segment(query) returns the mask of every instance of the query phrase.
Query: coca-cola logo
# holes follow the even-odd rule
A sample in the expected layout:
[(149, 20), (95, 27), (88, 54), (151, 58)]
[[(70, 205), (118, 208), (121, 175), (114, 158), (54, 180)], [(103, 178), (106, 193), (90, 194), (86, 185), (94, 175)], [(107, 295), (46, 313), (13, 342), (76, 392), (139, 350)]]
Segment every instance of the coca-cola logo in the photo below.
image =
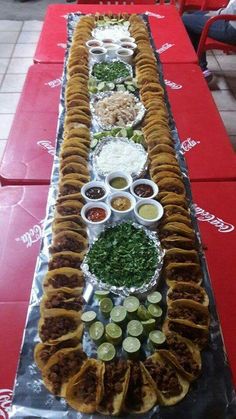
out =
[(158, 19), (162, 19), (166, 17), (163, 15), (158, 14), (148, 11), (145, 13), (149, 16), (154, 17)]
[(54, 80), (47, 82), (45, 82), (45, 85), (51, 87), (49, 88), (54, 88), (60, 86), (62, 83), (62, 77), (58, 78)]
[(9, 417), (8, 412), (9, 414), (10, 410), (12, 399), (12, 390), (8, 389), (0, 389), (0, 418), (4, 419), (8, 419)]
[(170, 87), (171, 89), (176, 90), (182, 89), (183, 86), (180, 84), (178, 84), (172, 81), (165, 79), (164, 81), (166, 85)]
[(65, 49), (66, 49), (66, 43), (58, 43), (57, 46), (62, 48)]
[(157, 50), (158, 53), (160, 54), (167, 50), (175, 45), (175, 44), (166, 43), (164, 44), (158, 49)]
[(37, 144), (39, 146), (46, 150), (48, 153), (49, 154), (54, 156), (55, 152), (55, 148), (52, 144), (50, 140), (40, 140), (42, 141), (38, 141)]
[(183, 154), (184, 154), (189, 151), (194, 147), (199, 144), (200, 144), (200, 141), (195, 140), (189, 137), (190, 138), (188, 138), (181, 143), (181, 150)]
[(221, 233), (229, 233), (233, 231), (235, 227), (234, 226), (234, 225), (224, 221), (221, 219), (212, 214), (205, 210), (197, 206), (197, 204), (194, 204), (194, 207), (196, 215), (198, 220), (204, 222), (208, 222), (212, 225)]
[(21, 242), (26, 245), (27, 248), (31, 247), (34, 243), (38, 242), (42, 237), (43, 233), (43, 224), (44, 220), (40, 220), (39, 224), (34, 225), (34, 226), (24, 233), (19, 237), (15, 238), (15, 239), (17, 242)]

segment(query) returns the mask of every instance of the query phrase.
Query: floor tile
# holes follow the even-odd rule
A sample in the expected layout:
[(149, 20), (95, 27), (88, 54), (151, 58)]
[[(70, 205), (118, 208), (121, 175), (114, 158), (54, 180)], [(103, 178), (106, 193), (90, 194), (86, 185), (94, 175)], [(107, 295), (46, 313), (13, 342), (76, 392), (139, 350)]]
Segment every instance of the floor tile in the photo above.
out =
[(231, 143), (234, 150), (236, 153), (236, 135), (231, 135), (230, 138)]
[(22, 28), (23, 31), (41, 31), (43, 24), (43, 22), (41, 21), (34, 20), (36, 21), (25, 21)]
[(8, 58), (10, 57), (12, 53), (14, 48), (14, 44), (13, 43), (11, 44), (0, 44), (0, 57), (3, 58)]
[(229, 90), (230, 88), (230, 87), (226, 78), (223, 72), (214, 72), (214, 76), (213, 79), (209, 85), (210, 90), (212, 91)]
[(0, 93), (0, 107), (1, 113), (6, 114), (8, 114), (15, 113), (18, 102), (19, 101), (20, 93)]
[(7, 141), (8, 140), (0, 140), (0, 161), (1, 161), (4, 151)]
[(4, 32), (0, 32), (0, 43), (14, 43), (16, 42), (19, 35), (19, 31), (10, 32), (8, 31), (2, 31)]
[(0, 31), (17, 31), (21, 30), (23, 23), (22, 21), (3, 20), (2, 20), (1, 19)]
[(236, 91), (236, 71), (224, 71), (224, 73), (223, 73), (228, 85), (229, 85), (230, 89), (234, 91)]
[(207, 59), (208, 66), (209, 70), (214, 72), (215, 71), (219, 71), (220, 69), (219, 65), (215, 57), (213, 56), (208, 56)]
[(12, 114), (0, 114), (0, 139), (3, 140), (7, 140), (14, 117), (14, 116), (13, 112)]
[(212, 50), (214, 56), (215, 55), (216, 56), (221, 55), (225, 55), (225, 53), (221, 50)]
[(234, 96), (230, 90), (224, 90), (220, 91), (213, 91), (212, 94), (219, 111), (236, 111), (236, 100)]
[(33, 62), (32, 58), (12, 58), (9, 65), (8, 72), (10, 74), (20, 74), (27, 73), (28, 69), (33, 63)]
[(4, 74), (0, 74), (0, 86), (2, 81), (3, 80)]
[(228, 135), (236, 135), (236, 113), (232, 111), (220, 111), (220, 114), (225, 126), (228, 133)]
[(25, 32), (21, 32), (20, 37), (19, 35), (18, 43), (34, 43), (38, 42), (38, 40), (40, 35), (40, 31), (23, 31)]
[(21, 92), (23, 87), (26, 76), (26, 74), (16, 74), (18, 75), (10, 74), (6, 74), (1, 87), (0, 92)]
[(12, 56), (15, 57), (29, 57), (27, 58), (33, 57), (35, 52), (36, 46), (37, 45), (36, 43), (28, 44), (23, 44), (17, 43), (16, 45)]
[(236, 55), (228, 55), (224, 54), (223, 56), (217, 56), (217, 61), (219, 64), (221, 69), (227, 71), (236, 71)]
[(6, 73), (4, 72), (6, 71), (9, 61), (9, 59), (7, 58), (0, 58), (0, 74)]

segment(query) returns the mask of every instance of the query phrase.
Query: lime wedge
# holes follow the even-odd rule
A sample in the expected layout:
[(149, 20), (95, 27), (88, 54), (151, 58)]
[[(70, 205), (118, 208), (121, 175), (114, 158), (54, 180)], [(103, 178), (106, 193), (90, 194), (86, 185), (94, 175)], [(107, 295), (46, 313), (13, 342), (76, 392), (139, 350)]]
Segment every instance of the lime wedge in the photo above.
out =
[(154, 344), (154, 346), (162, 345), (165, 341), (166, 339), (165, 335), (162, 331), (158, 330), (154, 330), (149, 333), (149, 339), (152, 344)]
[(138, 308), (137, 313), (138, 318), (141, 320), (146, 321), (144, 320), (149, 320), (151, 318), (151, 314), (148, 311), (144, 305), (140, 305)]
[(162, 297), (161, 293), (157, 292), (159, 291), (154, 291), (156, 292), (153, 292), (147, 296), (147, 301), (152, 304), (157, 304), (161, 301)]
[(100, 310), (104, 317), (108, 318), (110, 315), (111, 311), (113, 307), (113, 303), (111, 299), (106, 297), (107, 298), (102, 298), (100, 302)]
[(127, 325), (127, 331), (128, 335), (132, 337), (141, 338), (143, 334), (143, 326), (140, 321), (136, 320), (131, 320)]
[(90, 326), (89, 330), (89, 334), (92, 340), (96, 343), (100, 342), (104, 334), (104, 328), (105, 330), (103, 323), (99, 322), (101, 321), (96, 321)]
[(124, 299), (123, 305), (126, 309), (128, 313), (134, 313), (138, 310), (140, 303), (137, 297), (133, 296), (130, 296)]
[(97, 353), (98, 359), (99, 359), (106, 362), (110, 361), (115, 358), (116, 352), (114, 345), (106, 342), (102, 344), (97, 348)]
[(140, 341), (137, 338), (133, 337), (128, 337), (124, 339), (122, 346), (123, 346), (123, 350), (126, 352), (129, 357), (133, 357), (138, 355), (141, 345)]
[(146, 334), (149, 334), (150, 331), (154, 330), (156, 326), (156, 322), (155, 319), (149, 319), (145, 321), (143, 321), (141, 322), (143, 326), (144, 330)]
[(119, 344), (121, 342), (122, 338), (122, 330), (119, 325), (118, 325), (114, 323), (110, 323), (106, 325), (105, 330), (105, 334), (107, 341), (115, 345)]
[(92, 311), (87, 311), (82, 314), (81, 319), (84, 323), (88, 325), (92, 323), (94, 321), (95, 321), (97, 315), (96, 312)]
[(127, 311), (126, 311), (125, 307), (119, 305), (117, 306), (116, 306), (112, 309), (110, 314), (111, 320), (115, 323), (122, 324), (125, 320), (127, 315)]
[(100, 300), (104, 298), (109, 296), (110, 292), (105, 290), (97, 290), (96, 292), (95, 290), (94, 297), (99, 300)]
[(95, 138), (94, 137), (91, 141), (90, 146), (92, 149), (95, 148), (98, 142), (99, 141)]
[(151, 315), (152, 317), (156, 318), (160, 318), (162, 315), (162, 310), (160, 306), (152, 304), (151, 303), (148, 307), (148, 311)]

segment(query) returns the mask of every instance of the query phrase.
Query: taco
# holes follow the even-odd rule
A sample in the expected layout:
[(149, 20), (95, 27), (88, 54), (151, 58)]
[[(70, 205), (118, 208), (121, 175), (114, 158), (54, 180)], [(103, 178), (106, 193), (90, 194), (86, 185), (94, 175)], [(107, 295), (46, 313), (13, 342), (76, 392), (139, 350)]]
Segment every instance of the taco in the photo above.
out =
[(84, 304), (84, 300), (81, 294), (74, 295), (71, 292), (67, 293), (64, 291), (58, 290), (54, 290), (56, 291), (52, 292), (48, 295), (44, 295), (41, 301), (40, 305), (40, 309), (42, 316), (46, 313), (50, 314), (51, 309), (63, 309), (69, 311), (82, 312)]
[(182, 321), (176, 320), (170, 320), (166, 319), (163, 325), (162, 331), (166, 334), (169, 332), (173, 332), (178, 334), (188, 339), (194, 343), (201, 350), (207, 345), (209, 333), (208, 328), (201, 328), (184, 324)]
[[(164, 205), (165, 209), (165, 216), (168, 217), (174, 215), (181, 215), (185, 217), (190, 219), (190, 215), (189, 211), (182, 207), (183, 206), (172, 204), (166, 204)], [(164, 197), (164, 202), (166, 201)]]
[(160, 193), (158, 196), (158, 200), (161, 195), (160, 202), (161, 202), (163, 206), (172, 205), (182, 206), (184, 209), (188, 210), (188, 204), (185, 196), (184, 195), (180, 195), (172, 192), (169, 192), (162, 195)]
[(209, 304), (209, 299), (207, 294), (203, 287), (200, 286), (196, 284), (191, 284), (184, 282), (179, 282), (174, 284), (172, 284), (167, 293), (167, 304), (169, 305), (173, 302), (177, 300), (179, 301), (190, 300), (198, 303), (203, 305), (207, 307)]
[(188, 391), (189, 387), (189, 382), (185, 379), (178, 373), (176, 368), (172, 362), (164, 356), (163, 351), (164, 350), (160, 350), (149, 357), (144, 361), (144, 366), (152, 381), (153, 385), (156, 390), (157, 397), (158, 401), (161, 405), (169, 406), (174, 405), (183, 399), (186, 395)]
[(152, 180), (158, 184), (159, 184), (160, 181), (166, 178), (174, 178), (180, 180), (181, 178), (181, 176), (176, 174), (176, 173), (169, 171), (160, 171), (153, 175), (151, 176)]
[(59, 192), (60, 196), (71, 196), (71, 199), (73, 199), (73, 195), (78, 194), (80, 193), (81, 189), (85, 182), (79, 180), (71, 179), (65, 179), (67, 180), (62, 180), (59, 184)]
[(162, 239), (161, 241), (163, 248), (168, 249), (170, 249), (174, 247), (177, 248), (185, 249), (189, 250), (194, 249), (196, 248), (196, 244), (194, 239), (189, 239), (183, 236), (171, 235), (167, 237)]
[(38, 325), (39, 335), (43, 343), (53, 345), (66, 340), (76, 338), (81, 339), (83, 331), (83, 326), (81, 320), (81, 313), (72, 312), (62, 309), (51, 309), (50, 312), (45, 313), (45, 316), (40, 318)]
[(84, 166), (83, 164), (74, 162), (69, 162), (71, 163), (67, 163), (64, 167), (60, 169), (61, 176), (63, 176), (67, 174), (73, 173), (77, 173), (82, 174), (86, 176), (89, 176), (89, 172), (88, 167)]
[(160, 192), (164, 191), (167, 192), (171, 192), (175, 193), (179, 195), (185, 195), (185, 187), (183, 182), (179, 177), (179, 179), (176, 177), (167, 177), (160, 180), (159, 179), (158, 185)]
[(69, 379), (79, 372), (82, 366), (87, 358), (87, 355), (83, 351), (81, 345), (76, 346), (78, 347), (72, 348), (65, 348), (58, 351), (53, 355), (50, 358), (44, 367), (42, 371), (42, 375), (43, 381), (47, 389), (53, 394), (61, 397), (65, 397), (66, 389)]
[[(69, 139), (68, 141), (63, 148), (60, 154), (60, 156), (62, 159), (66, 158), (70, 156), (77, 155), (82, 157), (86, 160), (88, 160), (89, 150), (84, 147), (83, 148), (83, 144), (78, 143), (76, 139), (74, 141), (72, 138), (71, 143)], [(87, 175), (85, 180), (86, 182), (87, 180)]]
[(82, 235), (83, 237), (87, 238), (87, 235), (86, 228), (82, 221), (81, 222), (80, 224), (76, 222), (68, 220), (69, 221), (64, 221), (60, 222), (57, 218), (53, 223), (52, 226), (52, 230), (53, 234), (56, 234), (62, 231), (68, 230), (73, 231), (75, 231)]
[(48, 264), (49, 270), (50, 271), (60, 268), (66, 268), (64, 267), (73, 268), (79, 270), (84, 257), (84, 252), (80, 253), (78, 253), (67, 251), (63, 251), (65, 252), (61, 252), (53, 254), (50, 259)]
[(67, 157), (62, 158), (60, 162), (60, 168), (62, 169), (69, 163), (77, 163), (83, 165), (86, 169), (88, 164), (87, 159), (84, 158), (76, 153), (73, 155), (71, 155)]
[(105, 367), (103, 362), (93, 359), (89, 359), (85, 361), (85, 362), (79, 372), (73, 377), (69, 381), (66, 390), (66, 399), (69, 405), (76, 410), (85, 413), (94, 413), (96, 410), (103, 397), (103, 378), (105, 370)]
[(144, 367), (143, 362), (136, 362), (132, 361), (134, 362), (130, 362), (130, 378), (128, 388), (124, 402), (123, 410), (132, 414), (140, 414), (145, 413), (151, 409), (156, 404), (157, 398), (155, 389), (149, 375)]
[(197, 263), (192, 263), (188, 262), (184, 263), (180, 263), (172, 262), (174, 263), (169, 263), (164, 269), (164, 277), (168, 286), (171, 286), (176, 283), (180, 282), (184, 282), (196, 284), (200, 285), (202, 281), (202, 274), (200, 265)]
[(79, 201), (70, 199), (72, 200), (67, 200), (61, 203), (57, 203), (56, 206), (56, 210), (54, 216), (55, 218), (59, 218), (64, 220), (69, 220), (76, 221), (80, 216), (81, 210), (83, 206), (83, 203)]
[(55, 345), (48, 345), (41, 342), (37, 343), (34, 349), (34, 359), (36, 364), (40, 370), (42, 370), (52, 356), (58, 351), (65, 348), (72, 348), (78, 346), (80, 340), (76, 339), (69, 339), (71, 340), (64, 341), (59, 343)]
[(82, 293), (84, 284), (84, 277), (82, 271), (69, 267), (63, 267), (61, 268), (52, 270), (48, 272), (44, 278), (43, 283), (43, 291), (48, 295), (55, 291), (59, 291), (73, 294), (74, 295), (79, 295)]
[(60, 253), (58, 252), (68, 251), (78, 253), (84, 252), (87, 250), (88, 242), (87, 238), (86, 238), (77, 232), (68, 230), (70, 231), (62, 231), (54, 236), (53, 239), (52, 244), (49, 249), (50, 253)]
[(190, 228), (192, 227), (191, 219), (189, 215), (187, 217), (181, 214), (174, 214), (167, 216), (165, 212), (164, 211), (164, 216), (161, 221), (161, 227), (162, 227), (168, 223), (174, 223), (176, 222), (181, 223), (185, 225)]
[(170, 263), (184, 263), (188, 262), (193, 263), (197, 263), (199, 262), (199, 258), (198, 253), (196, 250), (185, 250), (176, 248), (172, 248), (167, 250), (166, 249), (164, 260), (166, 266)]
[(167, 351), (163, 351), (163, 355), (167, 358), (171, 360), (176, 367), (187, 380), (191, 382), (196, 379), (199, 375), (201, 371), (201, 355), (198, 347), (189, 340), (175, 333), (168, 333), (166, 337), (166, 341)]
[(110, 362), (105, 364), (105, 370), (103, 378), (103, 386), (104, 392), (103, 397), (100, 403), (97, 408), (98, 412), (104, 415), (119, 415), (122, 409), (123, 403), (126, 396), (130, 375), (130, 367), (128, 362), (123, 359), (118, 359), (120, 360)]
[(168, 307), (167, 314), (167, 319), (178, 321), (184, 324), (200, 328), (209, 329), (210, 319), (208, 308), (200, 304), (190, 300), (181, 301), (177, 300), (171, 303)]
[(193, 229), (180, 222), (169, 222), (162, 227), (161, 232), (161, 236), (162, 238), (167, 237), (171, 235), (178, 235), (186, 237), (190, 239), (194, 239), (195, 237), (195, 233)]
[(152, 159), (160, 153), (163, 152), (175, 155), (175, 151), (173, 147), (169, 145), (165, 144), (157, 144), (157, 145), (149, 150), (148, 151), (148, 155), (150, 159)]

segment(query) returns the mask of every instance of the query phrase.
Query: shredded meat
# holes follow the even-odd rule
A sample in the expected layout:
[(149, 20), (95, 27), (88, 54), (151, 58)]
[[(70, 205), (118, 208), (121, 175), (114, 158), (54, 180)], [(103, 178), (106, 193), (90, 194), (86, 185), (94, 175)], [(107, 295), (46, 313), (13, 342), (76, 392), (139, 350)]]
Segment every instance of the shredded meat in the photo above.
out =
[(188, 320), (198, 325), (207, 325), (208, 321), (208, 316), (192, 307), (191, 308), (182, 306), (180, 307), (172, 308), (168, 310), (168, 317), (172, 319), (181, 319)]
[(200, 268), (198, 265), (194, 265), (194, 267), (186, 265), (187, 266), (180, 266), (182, 267), (177, 266), (170, 269), (168, 275), (171, 280), (179, 281), (184, 282), (192, 282), (197, 283), (199, 282), (200, 274)]
[(179, 253), (177, 254), (169, 255), (167, 254), (165, 258), (166, 262), (168, 263), (172, 262), (170, 263), (190, 263), (194, 260), (193, 259), (192, 255), (188, 255)]
[(58, 308), (62, 309), (78, 311), (82, 310), (84, 301), (82, 296), (70, 296), (67, 294), (58, 292), (57, 294), (50, 297), (49, 298), (45, 303), (45, 307), (48, 309)]
[(73, 319), (61, 316), (57, 316), (59, 317), (48, 317), (44, 319), (44, 322), (42, 326), (40, 335), (43, 342), (44, 342), (50, 339), (56, 339), (66, 334), (75, 330), (77, 326), (75, 321)]
[(182, 324), (169, 321), (169, 330), (177, 333), (184, 337), (185, 337), (201, 347), (204, 347), (207, 343), (208, 339), (208, 335), (205, 330), (196, 328)]
[(126, 401), (125, 402), (127, 407), (132, 410), (139, 411), (142, 407), (144, 394), (142, 392), (142, 388), (143, 384), (141, 368), (139, 362), (133, 362), (131, 365), (131, 369), (129, 385), (126, 397)]
[(181, 288), (180, 286), (179, 290), (177, 287), (170, 291), (168, 296), (171, 300), (175, 300), (184, 299), (192, 300), (199, 303), (203, 303), (204, 299), (204, 297), (200, 289), (197, 289), (189, 285), (189, 287), (187, 288)]
[(106, 363), (105, 369), (104, 380), (104, 398), (101, 402), (100, 405), (109, 411), (110, 414), (112, 414), (114, 408), (113, 404), (114, 396), (122, 392), (123, 390), (123, 386), (122, 384), (124, 380), (127, 369), (127, 362), (121, 359), (115, 362)]
[(188, 347), (185, 342), (180, 342), (176, 336), (172, 335), (168, 335), (166, 339), (166, 343), (169, 350), (174, 353), (174, 354), (182, 368), (187, 372), (194, 375), (195, 377), (198, 375), (199, 371), (199, 366), (193, 358), (192, 354), (188, 348)]
[(76, 185), (68, 184), (66, 184), (62, 186), (60, 190), (61, 195), (64, 196), (73, 194), (80, 193), (81, 187)]
[(98, 101), (95, 106), (95, 111), (96, 115), (100, 118), (101, 122), (106, 125), (112, 125), (125, 126), (130, 123), (131, 123), (135, 120), (138, 113), (138, 107), (135, 101), (135, 97), (131, 94), (126, 92), (115, 92), (113, 94)]
[(179, 382), (176, 372), (173, 367), (169, 364), (165, 363), (161, 364), (155, 363), (150, 359), (148, 359), (143, 363), (147, 369), (155, 382), (158, 388), (163, 394), (167, 398), (179, 395), (182, 391), (182, 387)]
[(62, 274), (58, 274), (51, 278), (49, 278), (48, 283), (56, 289), (64, 287), (70, 288), (74, 288), (80, 286), (78, 277), (75, 275), (67, 276)]
[(76, 207), (64, 206), (57, 206), (57, 210), (59, 214), (63, 216), (74, 215), (80, 215), (80, 209)]
[(69, 257), (71, 256), (67, 255), (60, 254), (60, 257), (59, 255), (54, 257), (49, 262), (49, 270), (52, 270), (64, 267), (79, 268), (80, 268), (81, 262), (81, 260), (77, 258)]
[(96, 400), (96, 395), (97, 379), (96, 370), (92, 367), (91, 367), (86, 370), (86, 372), (79, 382), (78, 386), (74, 386), (74, 390), (73, 394), (75, 398), (82, 401), (87, 404), (92, 403)]
[(78, 253), (84, 249), (84, 244), (81, 240), (70, 237), (66, 237), (66, 234), (65, 236), (56, 241), (57, 242), (53, 244), (50, 249), (51, 253), (55, 253), (63, 251), (67, 251), (78, 252)]

